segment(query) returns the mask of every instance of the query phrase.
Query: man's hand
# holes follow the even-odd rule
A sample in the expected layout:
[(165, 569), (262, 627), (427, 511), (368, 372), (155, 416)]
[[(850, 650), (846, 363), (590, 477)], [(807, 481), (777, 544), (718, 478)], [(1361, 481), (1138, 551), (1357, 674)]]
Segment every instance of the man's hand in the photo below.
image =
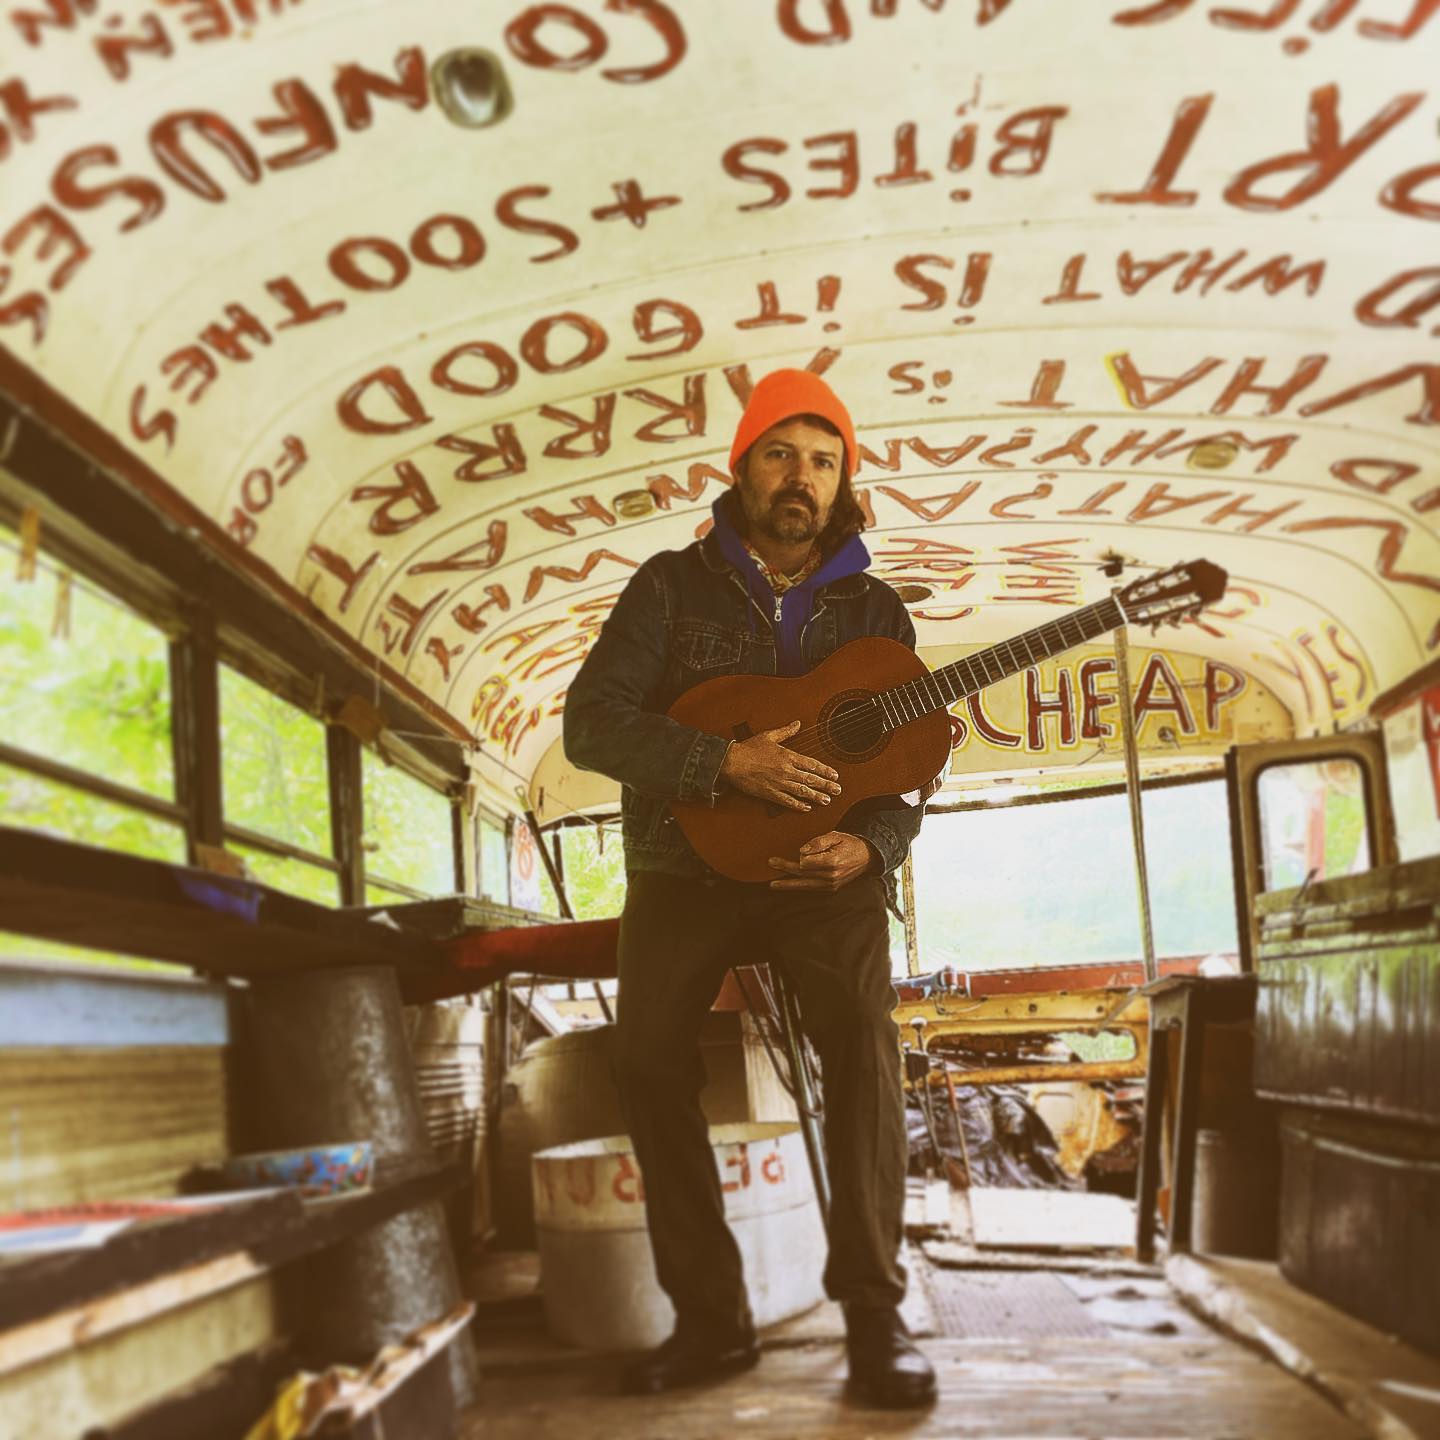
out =
[(842, 793), (837, 772), (815, 759), (787, 748), (781, 743), (799, 730), (801, 722), (795, 721), (788, 725), (757, 733), (729, 747), (719, 773), (720, 778), (735, 788), (753, 797), (790, 808), (807, 811), (817, 803), (827, 805)]
[(836, 890), (869, 871), (872, 851), (866, 841), (856, 835), (832, 830), (801, 845), (798, 861), (788, 861), (778, 857), (771, 857), (769, 862), (772, 867), (785, 873), (787, 878), (778, 878), (770, 882), (771, 889), (811, 889)]

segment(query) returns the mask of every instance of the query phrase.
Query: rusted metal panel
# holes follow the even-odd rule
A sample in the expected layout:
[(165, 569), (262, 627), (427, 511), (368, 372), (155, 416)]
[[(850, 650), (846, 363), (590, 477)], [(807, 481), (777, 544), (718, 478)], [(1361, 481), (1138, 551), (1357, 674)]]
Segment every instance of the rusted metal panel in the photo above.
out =
[[(1125, 1144), (1134, 1134), (1133, 1123), (1127, 1123), (1117, 1111), (1116, 1097), (1110, 1087), (1094, 1083), (1054, 1081), (1048, 1074), (1041, 1083), (1027, 1085), (1029, 1099), (1056, 1139), (1061, 1167), (1072, 1177), (1082, 1176), (1091, 1158)], [(1142, 1074), (1145, 1062), (1138, 1054), (1134, 1063)]]
[(1262, 925), (1262, 942), (1268, 943), (1277, 926), (1290, 925), (1308, 926), (1336, 919), (1357, 920), (1367, 916), (1390, 917), (1410, 911), (1433, 918), (1440, 901), (1440, 857), (1379, 867), (1359, 874), (1335, 878), (1309, 886), (1271, 892), (1257, 896), (1256, 909)]
[[(955, 1086), (976, 1086), (1044, 1083), (1050, 1081), (1100, 1081), (1130, 1079), (1143, 1076), (1147, 1066), (1143, 1051), (1134, 1060), (1117, 1062), (1038, 1062), (1008, 1066), (994, 1066), (972, 1071), (951, 1071)], [(944, 1076), (932, 1076), (928, 1083), (933, 1087), (944, 1086)]]
[(901, 1003), (893, 1010), (893, 1018), (903, 1032), (917, 1016), (926, 1022), (926, 1036), (981, 1030), (996, 1033), (1037, 1033), (1050, 1030), (1091, 1030), (1099, 1028), (1143, 1029), (1147, 1021), (1147, 1005), (1142, 995), (1126, 999), (1124, 991), (1090, 990), (1077, 992), (1057, 992), (991, 996), (978, 999), (935, 997), (926, 1001)]
[(1351, 1117), (1330, 1116), (1287, 1107), (1282, 1119), (1283, 1167), (1280, 1218), (1280, 1266), (1287, 1278), (1354, 1315), (1427, 1350), (1440, 1355), (1440, 1153), (1440, 1135), (1407, 1127), (1377, 1125)]
[(1313, 907), (1294, 892), (1263, 898), (1263, 940), (1259, 961), (1260, 991), (1255, 1072), (1257, 1092), (1266, 1097), (1440, 1127), (1440, 862), (1419, 862), (1329, 882)]

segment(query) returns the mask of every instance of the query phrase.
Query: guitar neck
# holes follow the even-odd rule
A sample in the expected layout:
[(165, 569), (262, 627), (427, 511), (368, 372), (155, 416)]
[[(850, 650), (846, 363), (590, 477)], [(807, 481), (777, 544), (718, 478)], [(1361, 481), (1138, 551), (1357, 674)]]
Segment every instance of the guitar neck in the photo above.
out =
[(956, 702), (1038, 662), (1103, 635), (1126, 622), (1126, 615), (1114, 597), (1088, 606), (936, 670), (923, 677), (881, 693), (878, 699), (889, 729), (938, 710), (948, 708)]

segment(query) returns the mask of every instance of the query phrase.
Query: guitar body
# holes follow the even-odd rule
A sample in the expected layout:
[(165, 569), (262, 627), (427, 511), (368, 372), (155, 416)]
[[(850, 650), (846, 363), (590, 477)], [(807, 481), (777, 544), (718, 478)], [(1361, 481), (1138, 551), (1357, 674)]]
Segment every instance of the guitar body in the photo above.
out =
[(904, 793), (924, 786), (943, 770), (951, 748), (948, 713), (940, 709), (884, 733), (860, 709), (876, 694), (929, 674), (923, 662), (904, 644), (885, 638), (868, 636), (842, 646), (811, 672), (801, 677), (729, 675), (702, 682), (679, 697), (667, 713), (678, 722), (734, 741), (799, 720), (802, 726), (790, 747), (820, 760), (838, 772), (843, 794), (829, 806), (816, 805), (809, 812), (773, 805), (732, 790), (722, 791), (714, 807), (700, 802), (671, 802), (671, 809), (692, 847), (713, 869), (735, 880), (758, 882), (776, 878), (768, 857), (795, 858), (802, 843), (840, 827), (847, 812), (860, 802), (878, 796)]

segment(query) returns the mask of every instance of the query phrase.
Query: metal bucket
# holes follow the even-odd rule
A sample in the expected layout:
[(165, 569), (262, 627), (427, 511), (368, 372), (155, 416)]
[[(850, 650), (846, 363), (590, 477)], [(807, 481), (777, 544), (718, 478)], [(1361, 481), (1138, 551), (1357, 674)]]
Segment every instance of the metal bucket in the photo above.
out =
[[(656, 1346), (672, 1332), (675, 1310), (657, 1282), (649, 1241), (640, 1173), (629, 1137), (619, 1136), (552, 1147), (532, 1157), (534, 1201), (544, 1303), (550, 1331), (559, 1339), (592, 1351), (622, 1351)], [(741, 1250), (752, 1311), (757, 1325), (764, 1326), (803, 1313), (822, 1301), (826, 1240), (801, 1133), (793, 1123), (716, 1125), (710, 1132), (725, 1195), (726, 1215)]]
[(1279, 1197), (1279, 1160), (1274, 1130), (1259, 1127), (1245, 1130), (1199, 1130), (1197, 1140), (1194, 1187), (1193, 1246), (1197, 1252), (1268, 1260), (1276, 1256)]

